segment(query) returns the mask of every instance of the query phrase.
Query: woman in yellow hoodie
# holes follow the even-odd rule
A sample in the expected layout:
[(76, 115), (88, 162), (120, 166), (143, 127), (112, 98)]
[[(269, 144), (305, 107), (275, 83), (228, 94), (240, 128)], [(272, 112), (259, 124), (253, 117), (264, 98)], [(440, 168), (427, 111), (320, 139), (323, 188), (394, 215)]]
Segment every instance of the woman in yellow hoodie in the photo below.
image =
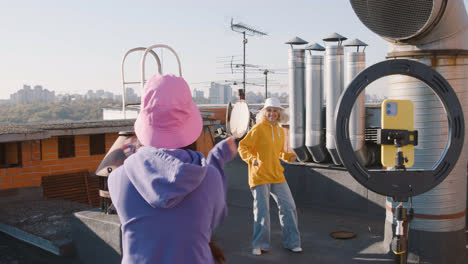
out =
[(286, 161), (294, 161), (297, 157), (292, 153), (288, 153), (284, 151), (284, 130), (277, 124), (287, 122), (287, 117), (277, 98), (268, 98), (265, 102), (264, 106), (256, 117), (257, 124), (251, 129), (244, 139), (240, 141), (238, 150), (241, 157), (248, 164), (249, 178), (249, 184), (254, 200), (253, 205), (254, 221), (253, 240), (252, 245), (253, 247), (252, 254), (257, 255), (261, 255), (262, 251), (268, 251), (270, 244), (270, 229), (269, 196), (271, 195), (277, 204), (279, 211), (279, 216), (283, 237), (283, 246), (293, 252), (302, 252), (300, 237), (298, 226), (296, 207), (290, 190), (283, 173), (284, 169), (280, 162), (280, 158)]

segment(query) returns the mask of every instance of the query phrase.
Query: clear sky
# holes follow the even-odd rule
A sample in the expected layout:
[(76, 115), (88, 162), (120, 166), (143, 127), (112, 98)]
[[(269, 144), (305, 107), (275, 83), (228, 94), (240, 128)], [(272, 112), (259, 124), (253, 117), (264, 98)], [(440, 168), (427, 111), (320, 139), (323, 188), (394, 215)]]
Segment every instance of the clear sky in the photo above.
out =
[[(367, 66), (384, 59), (387, 47), (386, 42), (366, 28), (358, 19), (347, 0), (291, 0), (287, 1), (279, 0), (234, 0), (230, 1), (210, 0), (176, 0), (172, 1), (148, 0), (92, 0), (69, 1), (57, 0), (0, 0), (0, 99), (6, 99), (11, 94), (22, 88), (23, 84), (38, 85), (58, 93), (84, 93), (88, 90), (102, 89), (120, 94), (122, 89), (120, 67), (123, 54), (131, 48), (156, 44), (167, 44), (174, 48), (181, 58), (183, 75), (192, 88), (207, 88), (210, 81), (214, 81), (241, 78), (241, 75), (221, 74), (230, 72), (222, 69), (221, 57), (242, 54), (242, 35), (232, 31), (229, 26), (231, 18), (267, 32), (269, 36), (259, 37), (250, 37), (247, 46), (247, 62), (271, 69), (287, 69), (288, 46), (283, 43), (295, 36), (323, 45), (322, 39), (335, 31), (349, 39), (358, 38), (367, 43)], [(140, 71), (139, 60), (141, 54), (134, 54), (128, 61), (126, 69), (128, 73), (127, 80), (138, 80)], [(174, 59), (168, 52), (163, 51), (164, 73), (176, 73)], [(287, 84), (287, 75), (271, 74), (268, 79), (273, 83)], [(272, 86), (273, 91), (287, 92), (286, 87)], [(259, 84), (264, 76), (260, 73), (247, 77), (258, 78)], [(149, 71), (154, 71), (153, 63), (148, 61)], [(263, 87), (250, 87), (255, 91), (262, 91)]]

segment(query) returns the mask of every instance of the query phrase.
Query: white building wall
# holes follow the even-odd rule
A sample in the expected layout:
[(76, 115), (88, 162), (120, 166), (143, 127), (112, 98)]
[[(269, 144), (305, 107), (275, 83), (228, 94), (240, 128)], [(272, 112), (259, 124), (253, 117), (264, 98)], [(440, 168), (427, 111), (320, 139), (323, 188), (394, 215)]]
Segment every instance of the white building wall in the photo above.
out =
[[(103, 108), (103, 120), (115, 120), (124, 119), (123, 111), (121, 110), (113, 109)], [(136, 119), (138, 115), (138, 110), (128, 109), (126, 111), (126, 119)]]

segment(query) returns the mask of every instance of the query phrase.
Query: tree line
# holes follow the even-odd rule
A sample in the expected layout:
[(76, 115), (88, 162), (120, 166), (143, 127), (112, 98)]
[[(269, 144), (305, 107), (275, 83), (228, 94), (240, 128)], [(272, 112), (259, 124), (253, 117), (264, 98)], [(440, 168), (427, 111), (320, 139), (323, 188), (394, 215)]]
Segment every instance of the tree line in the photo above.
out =
[(46, 103), (24, 104), (18, 104), (4, 103), (0, 105), (0, 123), (43, 123), (60, 122), (79, 121), (102, 120), (103, 116), (103, 112), (102, 108), (116, 108), (121, 107), (121, 102), (110, 99), (76, 99), (74, 100), (64, 100)]

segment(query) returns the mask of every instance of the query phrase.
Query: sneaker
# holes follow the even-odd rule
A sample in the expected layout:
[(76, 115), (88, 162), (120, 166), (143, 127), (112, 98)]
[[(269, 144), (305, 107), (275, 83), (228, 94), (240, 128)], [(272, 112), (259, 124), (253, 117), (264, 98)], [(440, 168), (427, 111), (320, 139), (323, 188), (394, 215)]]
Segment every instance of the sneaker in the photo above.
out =
[(289, 250), (295, 253), (301, 253), (302, 252), (302, 248), (300, 247), (296, 247)]
[(252, 254), (258, 256), (262, 254), (262, 253), (261, 249), (257, 248), (253, 248), (255, 249), (252, 249)]

